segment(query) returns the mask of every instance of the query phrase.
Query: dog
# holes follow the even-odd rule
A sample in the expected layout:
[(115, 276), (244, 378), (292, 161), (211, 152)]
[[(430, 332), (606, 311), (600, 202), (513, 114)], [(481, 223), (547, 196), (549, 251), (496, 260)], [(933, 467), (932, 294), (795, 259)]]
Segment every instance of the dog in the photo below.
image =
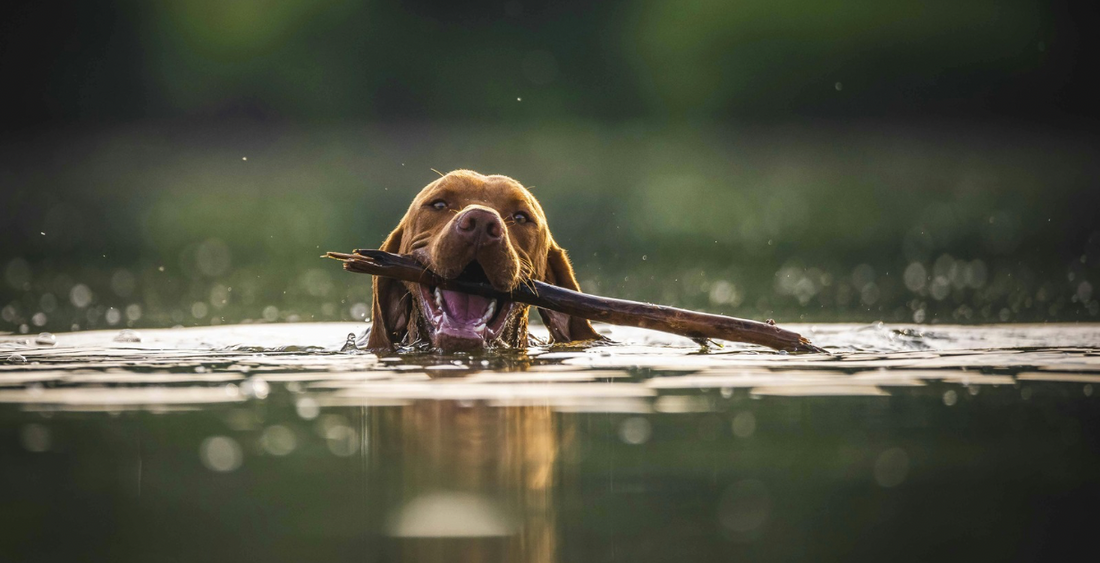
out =
[[(443, 278), (485, 281), (501, 292), (509, 292), (525, 282), (536, 280), (577, 291), (581, 291), (565, 250), (552, 238), (543, 209), (530, 191), (514, 179), (500, 175), (484, 175), (468, 170), (456, 170), (444, 175), (420, 190), (402, 219), (380, 247), (383, 251), (408, 255)], [(375, 275), (373, 282), (372, 321), (366, 348), (378, 352), (394, 351), (397, 347), (429, 345), (442, 352), (473, 351), (499, 347), (527, 347), (529, 306), (515, 301), (493, 299)], [(540, 308), (538, 312), (549, 332), (551, 343), (604, 339), (586, 319)]]

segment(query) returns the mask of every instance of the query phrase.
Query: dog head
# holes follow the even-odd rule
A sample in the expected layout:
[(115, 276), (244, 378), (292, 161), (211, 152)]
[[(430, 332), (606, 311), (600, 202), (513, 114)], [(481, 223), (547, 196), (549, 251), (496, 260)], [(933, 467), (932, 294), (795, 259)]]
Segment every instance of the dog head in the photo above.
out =
[[(381, 246), (381, 251), (409, 255), (441, 277), (452, 279), (459, 277), (488, 282), (498, 291), (507, 292), (532, 279), (574, 290), (580, 290), (565, 251), (555, 242), (549, 230), (543, 210), (531, 192), (510, 177), (459, 170), (447, 174), (425, 187), (415, 198), (401, 221)], [(514, 301), (499, 300), (376, 276), (373, 281), (372, 326), (367, 346), (374, 350), (392, 350), (396, 345), (426, 342), (443, 351), (474, 350), (501, 345), (515, 347), (527, 346), (528, 306)], [(587, 320), (539, 308), (553, 342), (600, 339)]]

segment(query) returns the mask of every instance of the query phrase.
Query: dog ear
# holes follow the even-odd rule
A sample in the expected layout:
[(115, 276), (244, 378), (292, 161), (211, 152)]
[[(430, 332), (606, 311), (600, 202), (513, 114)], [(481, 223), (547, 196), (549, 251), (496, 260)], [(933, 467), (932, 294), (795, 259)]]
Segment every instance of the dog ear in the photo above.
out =
[[(400, 343), (406, 335), (411, 301), (411, 296), (403, 284), (398, 280), (381, 276), (373, 276), (372, 287), (372, 306), (370, 335), (367, 344), (368, 349), (378, 351), (393, 350), (396, 344)], [(403, 234), (403, 222), (387, 238), (379, 249), (392, 253), (399, 253)]]
[[(560, 312), (539, 308), (538, 313), (549, 330), (552, 342), (562, 342), (606, 339), (595, 331), (588, 320), (583, 318), (570, 316)], [(581, 291), (568, 258), (564, 249), (551, 240), (547, 260), (543, 282), (576, 291)]]

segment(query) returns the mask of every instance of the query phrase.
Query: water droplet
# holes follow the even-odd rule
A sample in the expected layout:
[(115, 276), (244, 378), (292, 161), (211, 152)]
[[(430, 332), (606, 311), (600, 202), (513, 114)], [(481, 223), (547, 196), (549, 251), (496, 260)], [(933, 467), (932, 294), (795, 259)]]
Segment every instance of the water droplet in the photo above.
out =
[(944, 393), (942, 398), (943, 402), (946, 406), (952, 406), (956, 404), (958, 397), (956, 391), (952, 390), (949, 390)]
[(123, 342), (130, 343), (141, 342), (142, 339), (139, 333), (130, 329), (123, 329), (113, 340), (116, 342)]
[(324, 435), (329, 451), (335, 455), (342, 457), (347, 457), (356, 453), (359, 448), (359, 438), (357, 432), (349, 426), (342, 424), (335, 424), (327, 428)]
[(250, 398), (259, 399), (264, 399), (270, 394), (270, 385), (266, 380), (258, 376), (253, 376), (241, 383), (240, 388), (241, 393)]
[(739, 438), (747, 438), (753, 435), (756, 429), (756, 421), (753, 413), (745, 411), (737, 414), (734, 418), (731, 424), (732, 430), (734, 435)]
[(70, 291), (70, 300), (73, 305), (78, 308), (83, 308), (88, 306), (92, 302), (93, 294), (88, 286), (81, 284), (76, 284)]
[(908, 265), (903, 274), (903, 279), (907, 289), (913, 292), (918, 292), (924, 289), (928, 280), (928, 276), (927, 271), (921, 262), (913, 262)]
[(23, 356), (17, 353), (14, 353), (7, 356), (6, 361), (8, 363), (19, 364), (23, 364), (27, 363), (27, 359)]
[(225, 436), (213, 436), (204, 440), (200, 446), (200, 458), (202, 462), (208, 469), (218, 472), (227, 472), (235, 470), (243, 464), (243, 452), (236, 440)]
[(647, 255), (642, 255), (642, 257), (641, 257), (643, 261), (646, 261), (647, 259)]
[(282, 425), (273, 425), (265, 428), (260, 438), (260, 443), (266, 452), (272, 455), (279, 456), (284, 456), (289, 454), (296, 448), (297, 444), (296, 436), (292, 430)]
[(648, 441), (651, 435), (651, 425), (649, 421), (641, 417), (631, 417), (624, 420), (619, 427), (619, 435), (622, 440), (629, 444), (639, 445)]
[(313, 398), (305, 397), (298, 400), (295, 405), (296, 411), (299, 417), (306, 420), (311, 420), (317, 418), (320, 412), (320, 408), (317, 402)]
[(341, 352), (346, 352), (355, 351), (359, 350), (356, 344), (356, 337), (354, 333), (349, 333), (346, 339), (345, 343), (341, 349)]
[(56, 345), (56, 336), (51, 333), (47, 332), (42, 332), (34, 340), (35, 344), (46, 346), (51, 346)]

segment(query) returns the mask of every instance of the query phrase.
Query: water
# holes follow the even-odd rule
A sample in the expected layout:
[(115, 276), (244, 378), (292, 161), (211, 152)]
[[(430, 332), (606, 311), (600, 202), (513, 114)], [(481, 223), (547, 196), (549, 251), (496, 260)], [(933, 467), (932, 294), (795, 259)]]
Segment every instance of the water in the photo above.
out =
[(1064, 558), (1088, 545), (1100, 496), (1100, 403), (1100, 325), (903, 326), (899, 325), (791, 325), (833, 354), (791, 356), (735, 344), (703, 349), (688, 340), (643, 330), (606, 328), (618, 344), (585, 349), (553, 347), (484, 355), (378, 357), (347, 347), (347, 336), (363, 328), (355, 322), (62, 333), (51, 338), (0, 336), (0, 551), (13, 561), (79, 560), (656, 561), (940, 559), (1021, 560)]

